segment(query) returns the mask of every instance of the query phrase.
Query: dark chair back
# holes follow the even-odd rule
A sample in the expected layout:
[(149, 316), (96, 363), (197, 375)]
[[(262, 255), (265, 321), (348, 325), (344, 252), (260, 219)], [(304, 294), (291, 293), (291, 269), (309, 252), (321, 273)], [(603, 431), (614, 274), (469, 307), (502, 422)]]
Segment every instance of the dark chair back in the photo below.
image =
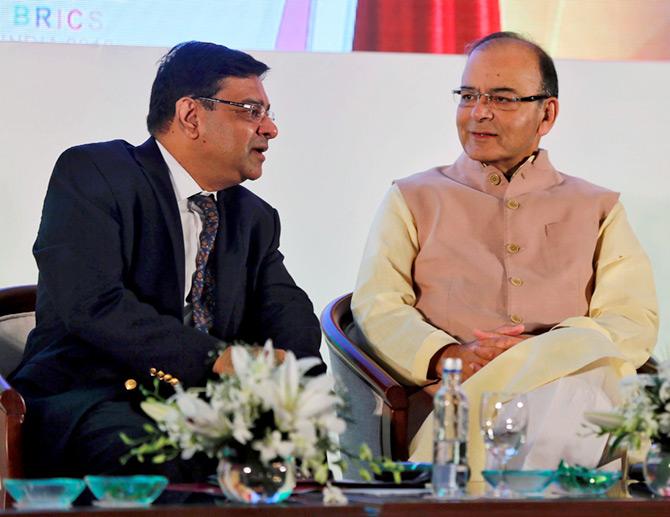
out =
[(0, 375), (7, 377), (18, 365), (22, 358), (27, 336), (35, 324), (35, 317), (36, 285), (31, 285), (0, 288)]
[(432, 409), (432, 397), (417, 386), (405, 385), (388, 371), (369, 353), (364, 337), (355, 325), (350, 309), (351, 292), (334, 300), (322, 312), (321, 323), (330, 354), (332, 372), (347, 391), (350, 402), (349, 415), (350, 421), (344, 434), (340, 438), (342, 449), (356, 454), (361, 443), (365, 442), (371, 447), (373, 454), (386, 456), (398, 461), (406, 461), (409, 455), (409, 441)]

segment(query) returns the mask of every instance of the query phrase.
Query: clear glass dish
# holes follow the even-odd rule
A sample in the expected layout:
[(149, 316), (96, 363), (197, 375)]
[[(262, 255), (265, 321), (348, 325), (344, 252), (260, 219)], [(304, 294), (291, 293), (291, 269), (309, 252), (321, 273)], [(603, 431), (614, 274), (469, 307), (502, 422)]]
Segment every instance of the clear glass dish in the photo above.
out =
[(617, 471), (606, 471), (576, 466), (569, 466), (562, 462), (557, 472), (557, 478), (560, 488), (569, 495), (580, 496), (599, 496), (608, 492), (621, 477), (621, 472)]
[(494, 488), (498, 485), (503, 475), (508, 488), (513, 492), (528, 496), (536, 495), (537, 496), (541, 495), (544, 491), (555, 479), (556, 471), (552, 470), (507, 470), (503, 472), (499, 470), (484, 470), (482, 474), (485, 480)]
[(163, 476), (146, 475), (126, 476), (90, 476), (83, 478), (93, 494), (99, 500), (94, 503), (99, 506), (119, 507), (140, 506), (147, 506), (154, 502), (167, 486), (169, 480)]
[(74, 500), (81, 494), (85, 487), (84, 481), (80, 479), (66, 478), (49, 478), (47, 479), (5, 479), (3, 483), (7, 491), (15, 501), (15, 508), (29, 508), (52, 509), (69, 508)]

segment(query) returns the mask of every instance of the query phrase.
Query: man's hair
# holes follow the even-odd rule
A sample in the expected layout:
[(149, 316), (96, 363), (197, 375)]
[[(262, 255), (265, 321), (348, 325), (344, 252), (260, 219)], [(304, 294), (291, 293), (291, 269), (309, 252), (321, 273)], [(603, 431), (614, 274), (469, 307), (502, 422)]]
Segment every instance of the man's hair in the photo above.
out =
[(221, 81), (229, 77), (245, 78), (254, 76), (259, 77), (269, 70), (268, 66), (243, 52), (212, 43), (189, 41), (174, 46), (161, 60), (151, 91), (149, 112), (147, 118), (147, 128), (153, 136), (166, 130), (175, 113), (176, 100), (186, 96), (195, 97), (212, 97), (221, 87)]
[(469, 57), (476, 49), (487, 46), (492, 42), (505, 39), (519, 41), (524, 43), (530, 47), (536, 54), (542, 81), (541, 87), (544, 93), (554, 97), (558, 97), (559, 90), (558, 85), (558, 78), (553, 60), (545, 50), (537, 44), (521, 35), (515, 32), (509, 31), (503, 31), (490, 34), (468, 45), (466, 49)]

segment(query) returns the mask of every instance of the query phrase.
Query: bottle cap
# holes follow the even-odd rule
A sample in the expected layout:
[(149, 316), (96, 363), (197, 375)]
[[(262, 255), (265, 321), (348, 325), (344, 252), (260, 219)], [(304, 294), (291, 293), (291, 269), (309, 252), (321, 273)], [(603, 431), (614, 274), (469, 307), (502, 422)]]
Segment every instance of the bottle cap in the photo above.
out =
[(460, 358), (447, 357), (444, 362), (443, 367), (443, 371), (448, 372), (462, 372), (462, 362)]

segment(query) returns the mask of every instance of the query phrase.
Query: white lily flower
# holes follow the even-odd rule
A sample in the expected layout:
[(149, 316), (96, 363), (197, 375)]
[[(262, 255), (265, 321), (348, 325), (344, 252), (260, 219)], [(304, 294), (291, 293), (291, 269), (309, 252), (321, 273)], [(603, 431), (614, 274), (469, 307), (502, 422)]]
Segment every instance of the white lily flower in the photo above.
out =
[(261, 354), (261, 358), (263, 359), (264, 364), (268, 370), (275, 366), (275, 356), (274, 351), (273, 344), (271, 339), (267, 339), (264, 345), (263, 350)]
[(659, 397), (663, 403), (667, 403), (670, 399), (670, 380), (663, 381), (659, 389)]
[(241, 379), (245, 379), (248, 375), (252, 358), (248, 351), (245, 347), (236, 345), (232, 346), (231, 355), (234, 370), (236, 375)]
[(322, 362), (319, 358), (313, 357), (304, 357), (297, 360), (298, 364), (298, 369), (301, 377), (305, 375), (305, 373), (315, 366), (321, 364)]
[(338, 417), (336, 413), (332, 413), (328, 414), (321, 417), (318, 422), (323, 429), (334, 434), (339, 435), (343, 433), (346, 429), (346, 422), (342, 419)]
[(588, 412), (583, 415), (587, 421), (602, 428), (604, 430), (612, 429), (621, 425), (625, 421), (624, 417), (616, 413), (602, 412)]
[(236, 413), (233, 418), (232, 427), (233, 427), (232, 434), (236, 441), (242, 444), (245, 444), (254, 437), (249, 428), (247, 423), (243, 417), (240, 413)]
[(659, 432), (666, 435), (670, 434), (670, 413), (662, 413), (658, 419), (658, 428)]
[(163, 422), (171, 416), (175, 416), (176, 413), (174, 408), (167, 404), (153, 400), (142, 401), (140, 405), (141, 409), (151, 418), (157, 422)]
[(329, 481), (322, 490), (323, 502), (326, 505), (343, 505), (348, 504), (348, 498), (344, 494), (341, 489), (332, 485)]
[(262, 440), (253, 441), (252, 448), (260, 452), (261, 461), (266, 464), (277, 458), (287, 458), (291, 456), (294, 448), (293, 444), (289, 441), (282, 440), (281, 432), (273, 431)]
[(670, 360), (666, 360), (658, 364), (657, 368), (659, 377), (664, 380), (670, 380)]
[(234, 373), (208, 381), (205, 387), (184, 389), (177, 385), (176, 393), (165, 402), (146, 401), (142, 405), (148, 415), (157, 422), (158, 428), (180, 452), (183, 459), (191, 458), (196, 452), (203, 452), (212, 457), (221, 457), (223, 447), (230, 447), (238, 453), (245, 453), (266, 463), (278, 458), (299, 460), (301, 469), (308, 475), (326, 481), (328, 472), (326, 458), (327, 451), (335, 451), (336, 445), (331, 439), (333, 435), (343, 432), (347, 424), (337, 416), (337, 408), (344, 403), (334, 392), (334, 380), (327, 375), (307, 379), (305, 373), (321, 361), (316, 358), (297, 359), (292, 352), (287, 350), (283, 364), (277, 366), (272, 342), (267, 340), (261, 351), (257, 348), (250, 352), (247, 347), (233, 346), (231, 351)]

